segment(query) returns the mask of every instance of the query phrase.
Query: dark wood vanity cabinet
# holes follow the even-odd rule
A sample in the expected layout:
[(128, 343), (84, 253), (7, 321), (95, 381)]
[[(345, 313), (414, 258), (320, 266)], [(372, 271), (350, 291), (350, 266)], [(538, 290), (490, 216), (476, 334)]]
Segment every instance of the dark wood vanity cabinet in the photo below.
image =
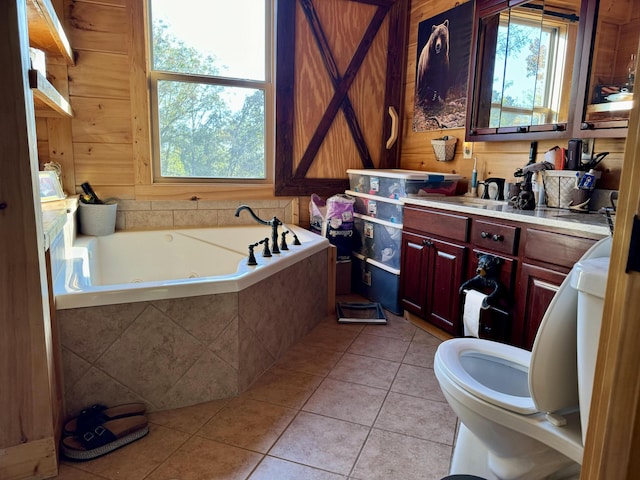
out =
[(457, 335), (460, 329), (460, 306), (458, 290), (465, 278), (467, 253), (468, 249), (464, 244), (460, 244), (456, 239), (466, 240), (469, 221), (468, 217), (432, 211), (423, 211), (406, 205), (404, 214), (400, 287), (402, 304), (404, 308), (451, 334)]
[(522, 264), (518, 279), (516, 311), (517, 317), (521, 320), (514, 325), (513, 340), (527, 349), (531, 349), (539, 326), (547, 307), (558, 288), (572, 267), (581, 257), (597, 240), (597, 235), (589, 238), (543, 230), (538, 228), (530, 227), (526, 229), (527, 241), (523, 246), (521, 254)]
[[(574, 264), (600, 236), (587, 234), (583, 236), (558, 229), (528, 225), (524, 223), (441, 210), (415, 205), (405, 205), (400, 282), (400, 293), (403, 309), (455, 336), (463, 335), (462, 319), (465, 295), (459, 293), (460, 284), (476, 275), (479, 256), (488, 254), (500, 259), (499, 284), (501, 289), (490, 309), (481, 311), (479, 336), (530, 349), (545, 311), (556, 291)], [(492, 292), (488, 289), (478, 288), (486, 295)]]

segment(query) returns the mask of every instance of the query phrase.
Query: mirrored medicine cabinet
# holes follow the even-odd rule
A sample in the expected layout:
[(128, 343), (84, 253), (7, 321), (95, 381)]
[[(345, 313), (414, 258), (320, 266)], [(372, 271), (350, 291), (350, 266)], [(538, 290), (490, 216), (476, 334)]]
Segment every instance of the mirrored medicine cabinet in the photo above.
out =
[(635, 58), (630, 55), (638, 49), (638, 25), (631, 18), (630, 8), (615, 8), (615, 0), (510, 0), (476, 0), (469, 83), (469, 96), (465, 137), (467, 141), (560, 139), (573, 137), (626, 136), (627, 121), (632, 99)]

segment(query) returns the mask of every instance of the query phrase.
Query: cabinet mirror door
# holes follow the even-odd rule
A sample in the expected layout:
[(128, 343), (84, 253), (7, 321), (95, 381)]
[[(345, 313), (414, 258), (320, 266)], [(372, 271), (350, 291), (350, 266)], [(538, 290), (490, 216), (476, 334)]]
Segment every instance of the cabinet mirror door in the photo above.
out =
[(585, 48), (582, 57), (580, 91), (585, 93), (579, 104), (580, 111), (576, 118), (576, 130), (581, 132), (580, 137), (601, 136), (625, 136), (628, 123), (629, 114), (634, 100), (636, 60), (640, 35), (640, 24), (637, 11), (634, 11), (633, 2), (621, 2), (617, 0), (593, 0), (585, 3), (581, 16), (587, 18), (586, 45), (591, 45), (590, 49)]
[(512, 140), (522, 138), (551, 138), (563, 136), (570, 119), (570, 103), (579, 21), (580, 0), (534, 0), (507, 8), (490, 0), (477, 2), (476, 19), (475, 68), (471, 68), (470, 81), (472, 98), (467, 118), (468, 125), (467, 138), (471, 140)]

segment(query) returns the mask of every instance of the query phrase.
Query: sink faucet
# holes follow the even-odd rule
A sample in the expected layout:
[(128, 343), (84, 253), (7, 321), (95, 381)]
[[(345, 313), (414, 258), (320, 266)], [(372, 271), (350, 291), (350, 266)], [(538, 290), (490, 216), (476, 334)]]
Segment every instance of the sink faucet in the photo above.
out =
[(271, 247), (271, 251), (275, 254), (279, 254), (280, 250), (278, 246), (278, 226), (282, 225), (282, 222), (278, 218), (274, 216), (271, 220), (266, 221), (258, 217), (252, 209), (247, 205), (241, 205), (236, 209), (235, 216), (239, 217), (241, 211), (246, 210), (248, 211), (255, 221), (263, 225), (271, 226), (272, 230)]

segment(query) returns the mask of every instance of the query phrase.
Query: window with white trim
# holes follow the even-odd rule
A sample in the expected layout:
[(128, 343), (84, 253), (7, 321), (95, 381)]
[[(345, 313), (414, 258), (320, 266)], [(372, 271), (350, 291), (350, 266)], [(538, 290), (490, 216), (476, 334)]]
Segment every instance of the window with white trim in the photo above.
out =
[(273, 108), (274, 102), (272, 46), (273, 26), (271, 0), (149, 0), (150, 92), (154, 182), (212, 182), (271, 183), (273, 176)]
[[(502, 15), (498, 32), (498, 44), (508, 46), (509, 56), (503, 64), (505, 70), (496, 70), (494, 78), (490, 127), (551, 124), (562, 121), (560, 114), (564, 67), (566, 60), (568, 31), (566, 22), (546, 19), (541, 23), (541, 13), (529, 15), (513, 11), (509, 15)], [(496, 56), (504, 56), (504, 50), (499, 48)]]

